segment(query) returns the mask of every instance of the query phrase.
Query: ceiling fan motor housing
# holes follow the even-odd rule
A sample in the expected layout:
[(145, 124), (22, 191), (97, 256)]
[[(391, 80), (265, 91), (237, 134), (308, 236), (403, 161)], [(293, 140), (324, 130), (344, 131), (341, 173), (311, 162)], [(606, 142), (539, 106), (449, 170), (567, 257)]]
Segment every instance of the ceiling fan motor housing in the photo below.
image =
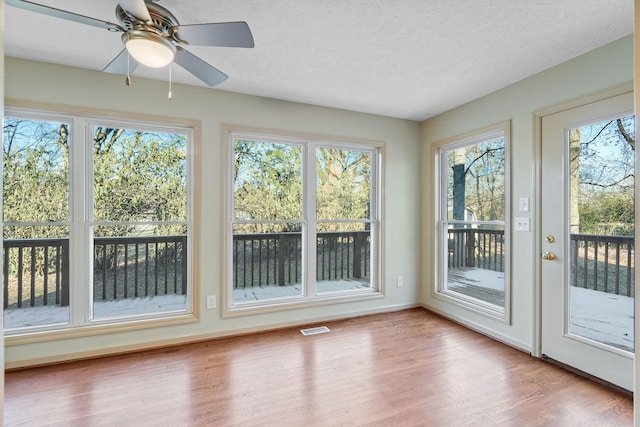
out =
[(210, 87), (220, 84), (228, 78), (226, 74), (185, 49), (185, 45), (224, 47), (235, 47), (254, 48), (254, 40), (247, 23), (243, 21), (195, 24), (180, 26), (178, 20), (170, 11), (159, 5), (153, 0), (120, 0), (115, 10), (116, 18), (120, 24), (91, 17), (26, 0), (4, 0), (7, 5), (25, 10), (103, 29), (113, 32), (123, 32), (121, 40), (126, 47), (102, 70), (109, 73), (128, 74), (141, 64), (149, 67), (160, 68), (174, 62)]
[(145, 2), (145, 4), (151, 17), (151, 22), (145, 22), (129, 14), (119, 5), (116, 6), (116, 17), (124, 29), (128, 32), (132, 30), (151, 32), (165, 38), (173, 40), (177, 42), (183, 42), (173, 36), (176, 33), (179, 23), (177, 19), (170, 11), (155, 3)]

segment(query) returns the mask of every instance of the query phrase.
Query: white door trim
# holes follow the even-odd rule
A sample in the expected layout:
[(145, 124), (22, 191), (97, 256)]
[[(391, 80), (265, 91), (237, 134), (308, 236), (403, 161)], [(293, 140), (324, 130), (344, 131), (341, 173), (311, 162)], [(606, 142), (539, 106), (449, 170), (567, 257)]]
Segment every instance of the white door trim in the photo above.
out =
[(541, 256), (542, 241), (541, 222), (541, 187), (542, 165), (542, 119), (546, 116), (627, 93), (633, 91), (634, 87), (633, 81), (605, 90), (542, 109), (533, 112), (534, 138), (534, 199), (535, 213), (532, 219), (532, 227), (534, 242), (534, 278), (533, 318), (532, 353), (533, 357), (541, 357), (542, 331), (542, 311)]

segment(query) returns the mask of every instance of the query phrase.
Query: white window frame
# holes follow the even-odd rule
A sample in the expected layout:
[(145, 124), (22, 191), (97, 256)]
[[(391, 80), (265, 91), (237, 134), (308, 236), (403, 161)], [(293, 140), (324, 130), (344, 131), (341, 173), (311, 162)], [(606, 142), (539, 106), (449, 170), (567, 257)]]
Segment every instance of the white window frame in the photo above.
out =
[[(225, 142), (223, 155), (226, 160), (225, 215), (226, 232), (224, 247), (224, 260), (222, 293), (223, 309), (223, 317), (232, 317), (306, 307), (380, 298), (384, 297), (384, 287), (381, 279), (383, 273), (382, 264), (382, 206), (383, 160), (384, 144), (380, 142), (347, 139), (343, 141), (316, 135), (299, 134), (275, 130), (249, 129), (244, 127), (224, 126)], [(233, 303), (233, 225), (240, 222), (234, 220), (233, 201), (234, 143), (234, 139), (244, 139), (286, 144), (295, 144), (303, 147), (303, 176), (302, 237), (302, 259), (303, 267), (301, 296), (237, 303)], [(316, 148), (333, 148), (371, 152), (371, 215), (368, 221), (371, 225), (370, 270), (370, 288), (321, 293), (316, 293), (316, 257), (310, 255), (316, 252), (316, 230), (317, 224), (315, 199), (316, 183), (315, 167), (316, 161)], [(331, 222), (346, 223), (352, 220), (336, 220)], [(298, 222), (286, 220), (287, 223)]]
[[(436, 267), (434, 277), (434, 285), (431, 290), (432, 297), (462, 308), (493, 318), (507, 324), (511, 323), (511, 187), (510, 160), (511, 142), (511, 125), (509, 120), (501, 123), (454, 137), (433, 144), (434, 174), (435, 187), (434, 192), (435, 221), (434, 228), (436, 237), (435, 241)], [(504, 156), (505, 166), (504, 187), (504, 221), (472, 221), (478, 225), (502, 225), (504, 229), (504, 307), (499, 307), (493, 304), (447, 289), (448, 265), (448, 242), (447, 225), (456, 222), (448, 219), (447, 180), (447, 173), (443, 151), (465, 147), (496, 138), (504, 138), (505, 149)]]
[[(193, 154), (199, 150), (200, 138), (200, 123), (196, 121), (176, 120), (169, 118), (127, 114), (126, 118), (113, 112), (97, 111), (93, 114), (56, 105), (46, 109), (7, 105), (4, 115), (34, 120), (60, 121), (69, 123), (70, 160), (69, 217), (65, 223), (47, 223), (47, 225), (67, 225), (69, 229), (70, 270), (69, 275), (69, 323), (51, 324), (9, 329), (5, 330), (6, 345), (14, 345), (122, 331), (193, 322), (198, 320), (197, 304), (198, 285), (195, 279), (194, 268), (198, 255), (194, 241), (197, 225), (194, 214), (197, 208), (196, 191), (199, 184), (199, 167)], [(92, 126), (109, 126), (120, 128), (183, 134), (187, 136), (187, 219), (179, 222), (187, 226), (187, 308), (182, 310), (108, 318), (93, 319), (92, 289), (93, 247), (91, 229), (100, 223), (93, 222), (93, 165)]]

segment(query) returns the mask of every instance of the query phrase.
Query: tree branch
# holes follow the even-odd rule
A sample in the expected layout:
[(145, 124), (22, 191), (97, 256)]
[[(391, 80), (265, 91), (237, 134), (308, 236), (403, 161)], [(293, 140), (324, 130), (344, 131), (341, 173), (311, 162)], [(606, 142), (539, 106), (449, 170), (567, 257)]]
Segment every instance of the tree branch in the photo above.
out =
[(622, 182), (629, 178), (632, 178), (636, 175), (632, 174), (628, 174), (619, 180), (612, 183), (607, 184), (603, 184), (598, 182), (584, 181), (580, 183), (584, 185), (589, 185), (604, 188), (609, 188), (618, 185)]
[(619, 131), (623, 137), (635, 152), (635, 142), (634, 138), (630, 135), (624, 127), (624, 126), (621, 119), (617, 119), (617, 126)]

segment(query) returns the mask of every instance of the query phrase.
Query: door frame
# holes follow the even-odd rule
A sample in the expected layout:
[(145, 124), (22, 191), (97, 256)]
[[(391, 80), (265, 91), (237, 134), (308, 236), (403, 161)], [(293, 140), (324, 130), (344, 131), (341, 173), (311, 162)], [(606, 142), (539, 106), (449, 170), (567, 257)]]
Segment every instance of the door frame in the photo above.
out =
[(630, 92), (634, 91), (634, 82), (630, 82), (617, 86), (546, 108), (534, 111), (534, 160), (535, 164), (534, 171), (534, 198), (535, 214), (532, 218), (532, 226), (534, 245), (534, 282), (533, 315), (532, 356), (540, 358), (542, 354), (541, 348), (542, 344), (542, 285), (541, 281), (542, 261), (541, 255), (542, 251), (541, 208), (542, 172), (542, 121), (543, 117)]

